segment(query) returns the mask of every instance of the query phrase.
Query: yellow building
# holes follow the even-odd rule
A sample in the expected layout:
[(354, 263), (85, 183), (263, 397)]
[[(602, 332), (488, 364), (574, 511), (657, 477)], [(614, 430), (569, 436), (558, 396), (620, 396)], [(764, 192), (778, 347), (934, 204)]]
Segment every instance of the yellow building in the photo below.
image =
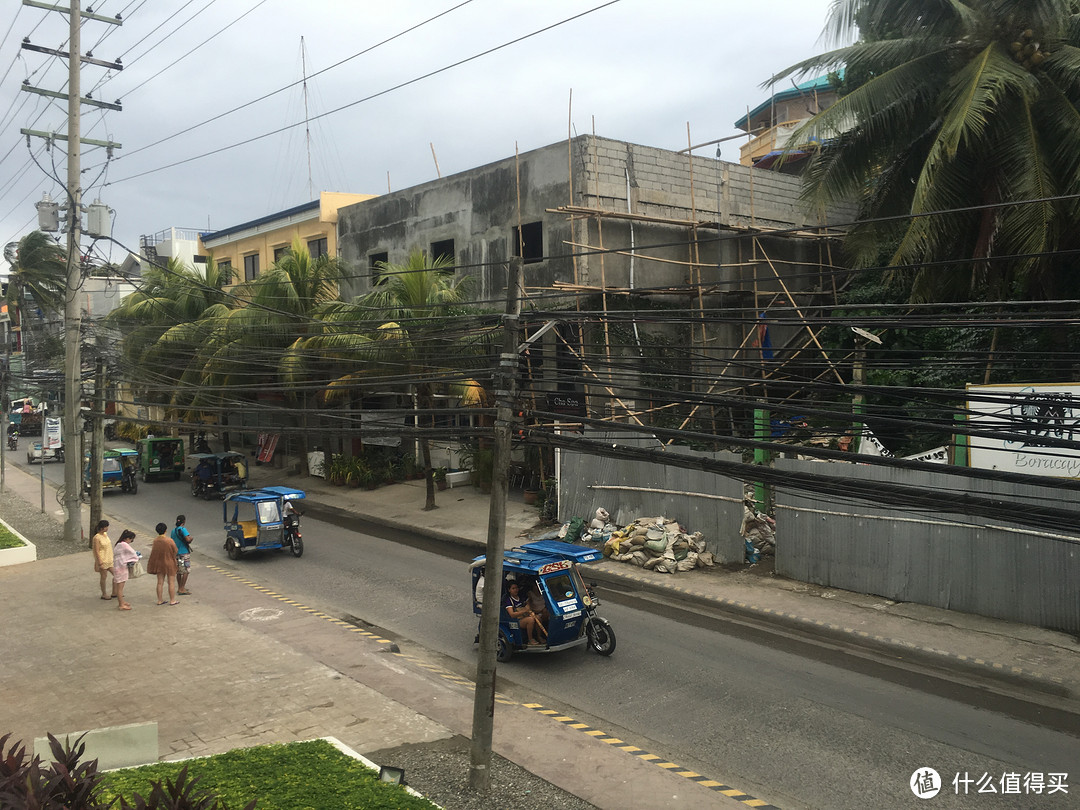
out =
[(313, 258), (324, 255), (337, 256), (337, 221), (340, 208), (370, 199), (377, 195), (330, 192), (321, 192), (318, 200), (257, 219), (213, 232), (200, 234), (201, 254), (212, 254), (218, 264), (232, 267), (237, 281), (250, 281), (284, 255), (298, 236), (305, 243)]

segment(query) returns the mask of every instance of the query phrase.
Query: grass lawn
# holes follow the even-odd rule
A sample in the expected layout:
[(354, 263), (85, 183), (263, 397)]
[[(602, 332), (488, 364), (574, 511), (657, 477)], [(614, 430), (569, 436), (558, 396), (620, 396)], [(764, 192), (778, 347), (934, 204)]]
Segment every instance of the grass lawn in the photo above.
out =
[(25, 546), (23, 542), (2, 524), (0, 524), (0, 549), (13, 548)]
[(174, 778), (187, 764), (189, 779), (200, 777), (196, 788), (214, 793), (232, 810), (239, 810), (253, 799), (258, 799), (257, 810), (339, 810), (343, 808), (361, 808), (368, 810), (433, 810), (437, 805), (408, 793), (400, 786), (379, 782), (378, 774), (324, 740), (236, 749), (224, 754), (178, 763), (162, 763), (105, 773), (101, 796), (106, 802), (121, 794), (131, 804), (135, 793), (148, 797), (152, 781)]

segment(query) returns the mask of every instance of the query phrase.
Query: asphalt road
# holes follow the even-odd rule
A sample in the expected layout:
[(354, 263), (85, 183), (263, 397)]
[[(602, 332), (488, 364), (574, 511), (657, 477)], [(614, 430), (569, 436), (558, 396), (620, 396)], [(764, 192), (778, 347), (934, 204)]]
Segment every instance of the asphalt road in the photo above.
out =
[[(1075, 736), (1041, 727), (1039, 712), (1011, 706), (1012, 716), (999, 710), (999, 702), (973, 685), (883, 665), (850, 650), (761, 631), (668, 602), (660, 604), (641, 594), (602, 594), (602, 611), (617, 631), (618, 650), (606, 659), (580, 648), (553, 655), (520, 657), (499, 668), (502, 691), (551, 706), (652, 752), (782, 807), (851, 809), (926, 807), (907, 787), (912, 772), (931, 763), (950, 781), (955, 773), (998, 780), (1006, 773), (1065, 772), (1078, 784), (1066, 795), (974, 795), (954, 795), (951, 784), (930, 803), (937, 808), (1046, 808), (1080, 806), (1080, 728)], [(186, 513), (197, 553), (312, 607), (376, 627), (406, 648), (415, 644), (441, 657), (443, 665), (471, 677), (475, 668), (474, 622), (469, 605), (468, 574), (459, 550), (454, 558), (433, 552), (429, 541), (381, 530), (364, 532), (304, 518), (305, 556), (269, 552), (229, 561), (224, 551), (221, 502), (192, 499), (185, 481), (144, 484), (137, 496), (105, 495), (105, 512), (119, 529), (127, 519), (148, 527), (160, 520), (171, 526), (177, 513)], [(61, 465), (46, 465), (47, 478), (62, 475)], [(196, 571), (189, 587), (201, 588)]]

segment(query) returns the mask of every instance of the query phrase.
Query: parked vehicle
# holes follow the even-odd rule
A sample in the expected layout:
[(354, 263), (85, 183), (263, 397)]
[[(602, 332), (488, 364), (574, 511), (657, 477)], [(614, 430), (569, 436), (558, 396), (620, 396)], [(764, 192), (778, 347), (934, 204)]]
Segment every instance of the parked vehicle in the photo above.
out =
[(246, 488), (248, 466), (246, 456), (238, 452), (223, 452), (221, 453), (195, 453), (188, 457), (195, 465), (191, 475), (191, 491), (193, 496), (208, 499), (212, 497), (224, 497), (227, 493)]
[(36, 462), (41, 463), (48, 461), (56, 461), (63, 462), (64, 458), (64, 451), (62, 445), (42, 449), (42, 442), (38, 441), (33, 443), (27, 450), (27, 464)]
[(290, 548), (294, 556), (299, 557), (303, 554), (303, 543), (298, 520), (294, 518), (287, 530), (285, 504), (306, 498), (304, 491), (282, 486), (273, 486), (255, 490), (236, 491), (225, 496), (223, 503), (223, 514), (225, 534), (224, 548), (231, 560), (238, 560), (246, 552)]
[[(497, 660), (506, 663), (517, 653), (550, 653), (586, 644), (596, 653), (607, 657), (614, 652), (616, 644), (615, 634), (608, 621), (595, 613), (599, 602), (592, 587), (585, 584), (578, 565), (601, 559), (603, 554), (598, 550), (553, 540), (528, 543), (505, 552), (503, 565), (504, 581), (500, 589), (499, 606), (500, 615)], [(519, 621), (510, 618), (503, 606), (507, 597), (507, 586), (510, 581), (518, 582), (523, 595), (532, 587), (538, 588), (545, 604), (546, 622), (542, 624), (543, 644), (531, 646)], [(480, 555), (470, 564), (474, 614), (479, 616), (482, 611), (481, 594), (477, 589), (480, 578), (484, 574), (486, 558)]]
[[(116, 449), (103, 451), (102, 468), (102, 492), (119, 489), (122, 493), (137, 494), (138, 486), (137, 474), (138, 466), (138, 454), (136, 450), (128, 449)], [(89, 457), (85, 461), (83, 473), (83, 487), (88, 492), (91, 485), (91, 461)]]
[(173, 437), (146, 437), (137, 442), (137, 448), (140, 475), (143, 481), (164, 480), (179, 480), (184, 471), (184, 445), (182, 439)]

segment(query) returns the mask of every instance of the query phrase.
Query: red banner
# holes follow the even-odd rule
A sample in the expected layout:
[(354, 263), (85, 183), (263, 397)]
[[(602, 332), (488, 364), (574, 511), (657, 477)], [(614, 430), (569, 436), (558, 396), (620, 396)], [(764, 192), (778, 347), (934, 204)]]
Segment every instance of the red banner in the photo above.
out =
[(263, 463), (271, 462), (279, 438), (279, 434), (259, 434), (259, 444), (257, 456), (257, 460)]

